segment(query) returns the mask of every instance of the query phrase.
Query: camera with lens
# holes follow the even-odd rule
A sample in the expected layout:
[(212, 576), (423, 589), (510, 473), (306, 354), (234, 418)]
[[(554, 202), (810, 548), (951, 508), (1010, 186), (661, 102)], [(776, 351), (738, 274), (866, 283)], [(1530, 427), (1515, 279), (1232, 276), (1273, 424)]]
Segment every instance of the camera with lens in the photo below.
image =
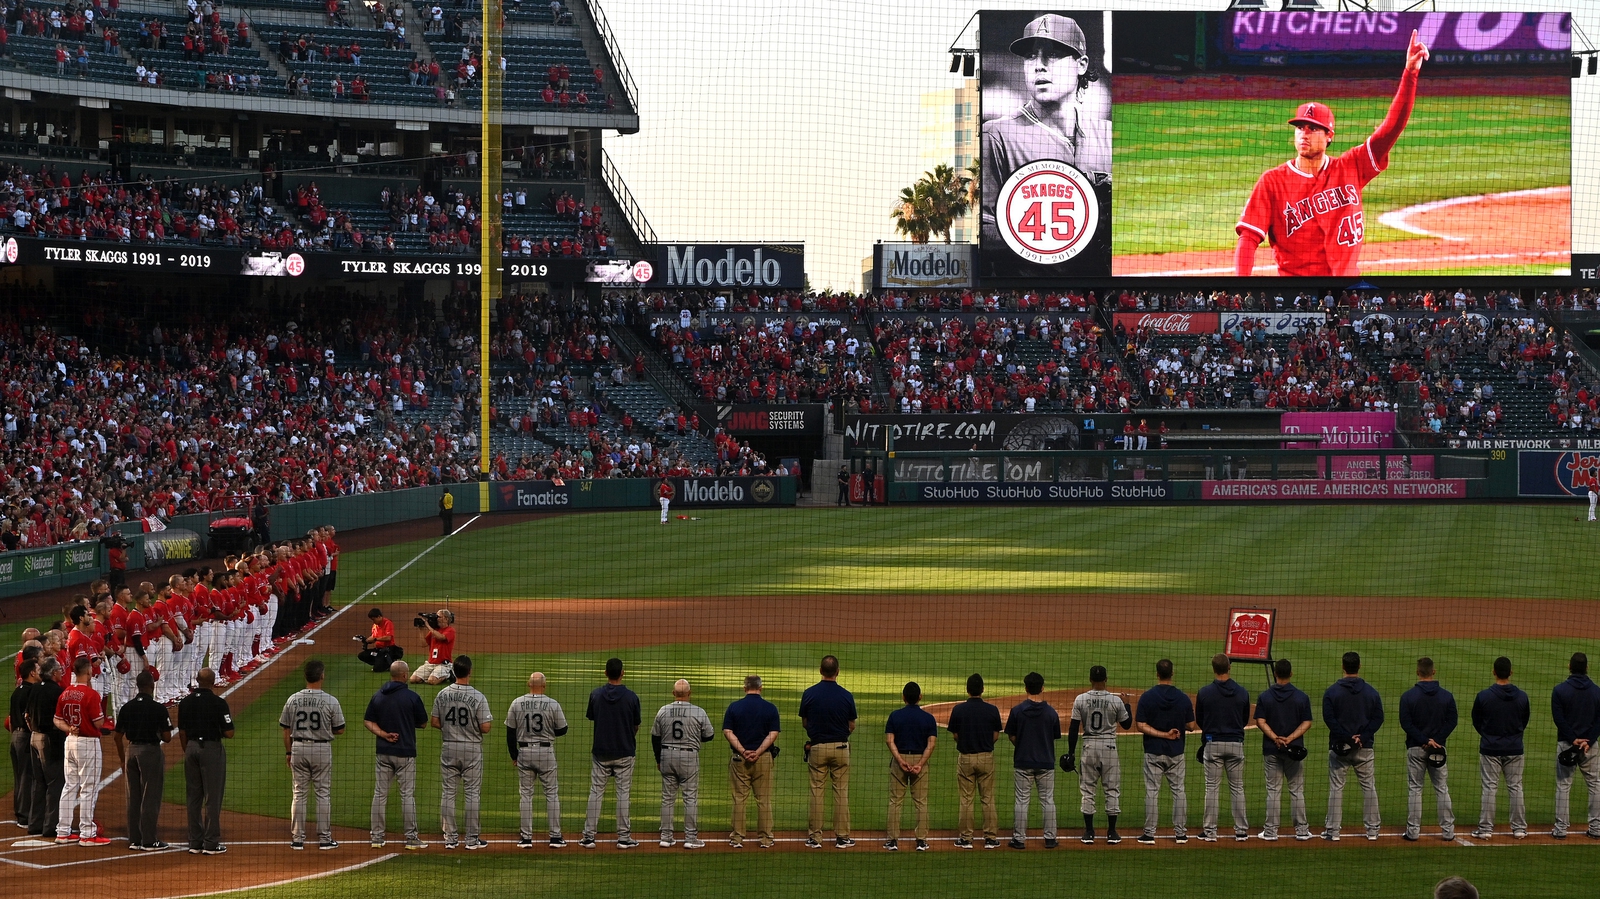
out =
[(413, 620), (413, 626), (419, 628), (426, 626), (430, 626), (435, 630), (439, 630), (441, 626), (440, 617), (436, 612), (423, 612), (415, 616)]

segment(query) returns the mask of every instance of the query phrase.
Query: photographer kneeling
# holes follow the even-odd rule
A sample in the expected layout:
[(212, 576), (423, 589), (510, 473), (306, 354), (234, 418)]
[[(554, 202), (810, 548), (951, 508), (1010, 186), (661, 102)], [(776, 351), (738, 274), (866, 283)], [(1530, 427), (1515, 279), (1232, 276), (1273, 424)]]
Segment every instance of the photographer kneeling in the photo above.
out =
[(416, 669), (410, 679), (410, 683), (426, 683), (431, 685), (452, 682), (454, 678), (451, 664), (456, 634), (453, 624), (455, 620), (454, 614), (446, 608), (434, 613), (421, 613), (414, 618), (413, 625), (425, 631), (424, 636), (428, 649), (427, 661)]
[(404, 655), (403, 649), (396, 645), (394, 623), (385, 617), (379, 608), (373, 607), (367, 616), (371, 622), (371, 632), (369, 636), (352, 638), (361, 642), (364, 648), (358, 653), (358, 659), (371, 667), (374, 673), (388, 673), (392, 662), (402, 659)]

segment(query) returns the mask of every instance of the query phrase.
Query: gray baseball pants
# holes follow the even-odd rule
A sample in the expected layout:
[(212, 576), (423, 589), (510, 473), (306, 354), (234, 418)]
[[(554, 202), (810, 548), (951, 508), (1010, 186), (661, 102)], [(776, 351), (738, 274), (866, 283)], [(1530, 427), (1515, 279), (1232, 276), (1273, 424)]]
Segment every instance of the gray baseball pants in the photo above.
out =
[(517, 763), (520, 799), (519, 804), (520, 820), (519, 837), (523, 840), (531, 840), (534, 790), (536, 784), (542, 784), (546, 802), (547, 828), (549, 837), (558, 837), (562, 835), (559, 787), (555, 753), (547, 743), (543, 746), (524, 745), (519, 748)]
[(1510, 810), (1510, 824), (1514, 834), (1527, 832), (1527, 824), (1523, 780), (1525, 755), (1504, 756), (1480, 755), (1480, 772), (1482, 787), (1480, 806), (1479, 833), (1493, 832), (1499, 785), (1503, 778), (1506, 788)]
[(684, 812), (684, 835), (686, 840), (696, 840), (698, 833), (698, 786), (700, 763), (699, 751), (665, 746), (662, 751), (660, 770), (662, 782), (660, 829), (661, 840), (671, 840), (674, 830), (676, 793), (682, 792)]
[(1265, 839), (1278, 837), (1281, 811), (1281, 796), (1286, 780), (1290, 796), (1290, 816), (1297, 836), (1310, 835), (1305, 796), (1304, 761), (1293, 760), (1282, 754), (1263, 756), (1266, 792), (1265, 818), (1263, 832)]
[(1223, 779), (1227, 780), (1230, 796), (1231, 815), (1235, 836), (1247, 836), (1249, 831), (1243, 778), (1244, 762), (1244, 747), (1242, 742), (1213, 742), (1206, 744), (1203, 763), (1205, 789), (1203, 805), (1202, 834), (1214, 838), (1217, 834), (1220, 812), (1220, 791)]
[(1043, 816), (1043, 836), (1045, 840), (1054, 840), (1057, 836), (1057, 813), (1054, 798), (1054, 768), (1044, 769), (1014, 769), (1014, 785), (1015, 789), (1013, 839), (1025, 842), (1029, 816), (1030, 796), (1034, 793), (1038, 794)]
[(1363, 822), (1369, 835), (1378, 833), (1382, 822), (1375, 780), (1374, 750), (1370, 748), (1357, 749), (1342, 757), (1330, 750), (1328, 754), (1329, 778), (1328, 807), (1324, 830), (1335, 837), (1340, 834), (1343, 812), (1343, 796), (1350, 769), (1354, 769), (1362, 793)]
[(596, 834), (607, 780), (615, 778), (617, 836), (619, 840), (631, 837), (631, 820), (629, 808), (635, 757), (629, 756), (610, 760), (592, 759), (590, 791), (582, 836), (586, 839), (593, 839)]
[(315, 792), (317, 832), (319, 841), (332, 841), (331, 802), (331, 783), (333, 760), (331, 745), (327, 743), (293, 743), (291, 759), (293, 790), (291, 809), (291, 839), (295, 842), (304, 842), (308, 801), (311, 793)]
[(1187, 833), (1187, 804), (1185, 784), (1186, 768), (1186, 757), (1182, 755), (1173, 756), (1155, 755), (1146, 753), (1144, 757), (1144, 774), (1146, 790), (1144, 834), (1153, 837), (1157, 829), (1159, 817), (1159, 797), (1162, 781), (1166, 781), (1172, 798), (1172, 818), (1175, 837), (1185, 837)]
[(456, 741), (442, 743), (440, 760), (441, 770), (441, 802), (440, 819), (443, 836), (447, 843), (457, 842), (459, 836), (456, 818), (456, 800), (458, 792), (464, 792), (465, 820), (465, 837), (469, 842), (478, 839), (480, 834), (480, 800), (483, 774), (482, 747), (480, 743)]
[(1096, 811), (1096, 786), (1103, 787), (1105, 811), (1108, 815), (1120, 815), (1121, 769), (1114, 738), (1110, 740), (1086, 740), (1083, 745), (1082, 757), (1078, 764), (1080, 793), (1080, 812), (1085, 815), (1094, 815)]
[(416, 758), (385, 755), (375, 755), (375, 790), (371, 810), (371, 842), (384, 842), (385, 836), (387, 803), (391, 785), (398, 782), (402, 808), (402, 814), (405, 837), (408, 843), (420, 843), (415, 797), (416, 769)]
[(1420, 836), (1423, 801), (1423, 787), (1425, 778), (1431, 782), (1436, 795), (1437, 812), (1443, 839), (1454, 840), (1455, 824), (1452, 801), (1448, 787), (1448, 765), (1437, 768), (1429, 767), (1425, 760), (1427, 750), (1423, 747), (1408, 747), (1407, 752), (1407, 776), (1408, 796), (1405, 835), (1413, 840)]
[[(1566, 766), (1557, 761), (1553, 834), (1563, 836), (1568, 832), (1570, 799), (1574, 774), (1580, 771), (1587, 787), (1588, 799), (1587, 814), (1589, 835), (1600, 837), (1600, 750), (1593, 748), (1585, 756), (1584, 762), (1578, 766)], [(1558, 744), (1558, 753), (1567, 750), (1572, 744), (1561, 740)]]

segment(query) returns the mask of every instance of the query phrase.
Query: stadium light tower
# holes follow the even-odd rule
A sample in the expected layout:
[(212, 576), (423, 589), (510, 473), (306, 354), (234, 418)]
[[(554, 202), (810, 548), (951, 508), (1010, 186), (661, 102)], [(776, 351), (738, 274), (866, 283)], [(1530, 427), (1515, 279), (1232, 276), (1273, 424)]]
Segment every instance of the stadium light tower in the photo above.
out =
[(502, 282), (501, 237), (503, 223), (500, 196), (503, 187), (502, 128), (502, 94), (506, 65), (503, 53), (504, 0), (486, 0), (481, 5), (483, 43), (480, 140), (480, 327), (478, 360), (480, 386), (479, 421), (479, 511), (487, 511), (489, 502), (490, 444), (490, 371), (489, 360), (491, 305), (499, 297)]

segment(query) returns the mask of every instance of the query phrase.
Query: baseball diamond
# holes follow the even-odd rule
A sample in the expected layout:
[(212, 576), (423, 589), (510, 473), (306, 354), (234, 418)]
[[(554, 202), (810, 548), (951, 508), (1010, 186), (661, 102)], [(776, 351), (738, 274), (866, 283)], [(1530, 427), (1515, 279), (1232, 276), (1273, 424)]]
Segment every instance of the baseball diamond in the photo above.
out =
[[(841, 659), (840, 681), (857, 694), (863, 729), (899, 704), (899, 681), (916, 678), (939, 721), (960, 697), (969, 667), (986, 674), (988, 699), (1005, 711), (1023, 699), (1018, 669), (1044, 670), (1048, 690), (1040, 696), (1066, 714), (1086, 684), (1090, 662), (1109, 667), (1112, 692), (1134, 707), (1144, 689), (1126, 683), (1150, 677), (1158, 654), (1175, 660), (1178, 683), (1191, 693), (1210, 678), (1206, 660), (1219, 645), (1232, 595), (1087, 591), (905, 594), (886, 589), (846, 594), (800, 587), (798, 607), (781, 595), (562, 599), (559, 582), (543, 598), (454, 600), (462, 647), (472, 647), (474, 685), (485, 692), (496, 717), (526, 688), (527, 671), (543, 672), (552, 697), (572, 707), (597, 677), (607, 652), (626, 658), (626, 677), (647, 704), (670, 704), (676, 677), (694, 684), (694, 702), (716, 713), (739, 695), (744, 671), (764, 674), (766, 695), (783, 715), (778, 746), (791, 751), (775, 764), (776, 851), (803, 853), (804, 792), (796, 704), (824, 645)], [(1546, 711), (1529, 722), (1529, 754), (1553, 741), (1547, 695), (1574, 627), (1594, 628), (1586, 603), (1554, 598), (1516, 600), (1510, 617), (1502, 600), (1387, 596), (1336, 599), (1256, 594), (1250, 604), (1278, 609), (1277, 654), (1296, 660), (1295, 680), (1315, 695), (1337, 678), (1338, 654), (1346, 644), (1361, 647), (1366, 672), (1389, 704), (1397, 702), (1415, 655), (1428, 652), (1459, 697), (1488, 679), (1488, 654), (1502, 652), (1517, 659), (1517, 679)], [(305, 875), (376, 862), (415, 864), (410, 857), (365, 849), (361, 748), (342, 736), (334, 740), (333, 836), (347, 847), (307, 859), (288, 855), (287, 772), (230, 786), (222, 828), (242, 854), (267, 884), (289, 864)], [(479, 518), (384, 587), (418, 596), (439, 574), (478, 553), (529, 540), (561, 544), (601, 527), (621, 535), (654, 521), (627, 512), (604, 525), (595, 516)], [(233, 769), (270, 771), (282, 698), (300, 686), (299, 666), (318, 653), (320, 630), (226, 694), (243, 735), (230, 748)], [(491, 857), (518, 852), (516, 766), (485, 752), (482, 827)], [(857, 749), (851, 803), (857, 832), (883, 831), (883, 743), (864, 740)], [(692, 552), (680, 544), (680, 562), (713, 572), (727, 541), (759, 541), (750, 527), (773, 513), (723, 512), (702, 521), (711, 544)], [(1399, 842), (1404, 804), (1403, 753), (1381, 744), (1377, 783), (1385, 817), (1380, 843)], [(347, 582), (371, 585), (434, 541), (344, 552)], [(954, 755), (932, 756), (931, 850), (951, 850)], [(727, 783), (707, 775), (699, 788), (701, 834), (712, 856), (726, 855)], [(821, 529), (820, 512), (790, 512), (784, 518), (807, 535), (808, 550), (783, 565), (811, 565), (849, 546), (854, 537)], [(328, 659), (328, 690), (348, 707), (377, 685), (354, 654)], [(1284, 519), (1258, 551), (1289, 550), (1296, 535), (1309, 537), (1317, 521), (1349, 514), (1336, 509), (1256, 511)], [(1549, 844), (1549, 781), (1528, 777), (1529, 835), (1518, 852)], [(419, 817), (422, 833), (439, 833), (437, 761), (418, 766)], [(130, 858), (62, 869), (62, 877), (91, 876), (113, 884), (139, 882)], [(1260, 821), (1260, 737), (1253, 727), (1246, 738), (1247, 816)], [(1033, 512), (999, 531), (1026, 546), (1035, 523), (1067, 524), (1073, 514)], [(578, 771), (588, 738), (554, 737), (556, 765)], [(903, 512), (840, 510), (839, 515), (874, 518), (877, 530), (910, 521)], [(1138, 771), (1136, 736), (1130, 731), (1117, 745), (1125, 771)], [(960, 526), (979, 525), (990, 513), (950, 510), (932, 513)], [(1252, 695), (1268, 683), (1259, 669), (1239, 665), (1235, 673)], [(1319, 825), (1326, 784), (1311, 776), (1306, 795)], [(917, 544), (950, 546), (949, 541), (906, 535), (905, 558), (915, 558)], [(102, 808), (120, 808), (120, 777), (105, 785)], [(1138, 834), (1136, 801), (1124, 802), (1122, 829)], [(1457, 796), (1458, 812), (1476, 813), (1470, 781)], [(440, 757), (436, 738), (418, 740), (424, 761)], [(645, 802), (633, 828), (647, 832), (654, 824)], [(655, 790), (656, 774), (640, 772), (635, 789)], [(675, 851), (649, 842), (637, 850), (648, 856)], [(1140, 849), (1131, 836), (1118, 848), (1096, 844), (1095, 851)], [(1388, 518), (1393, 508), (1366, 512), (1369, 525)], [(1070, 815), (1063, 815), (1063, 836), (1078, 844)], [(78, 849), (73, 852), (72, 861), (94, 862), (93, 849)], [(1018, 587), (1047, 574), (1018, 570)], [(102, 813), (105, 829), (115, 839), (123, 829)], [(563, 827), (575, 833), (579, 819), (569, 809)], [(965, 615), (975, 601), (985, 608), (981, 620)], [(374, 537), (358, 533), (350, 545), (371, 546)], [(1511, 837), (1504, 820), (1491, 843)], [(568, 792), (568, 809), (580, 807), (581, 794)], [(865, 557), (853, 567), (869, 573), (875, 565)], [(320, 628), (343, 626), (347, 611)], [(996, 753), (1002, 775), (1010, 753)], [(1319, 725), (1306, 742), (1325, 740)], [(168, 802), (183, 795), (169, 783)], [(1172, 846), (1164, 825), (1159, 845)], [(541, 836), (534, 851), (551, 852)], [(1010, 639), (1026, 626), (1026, 641)], [(1041, 603), (1053, 613), (1038, 620)]]

